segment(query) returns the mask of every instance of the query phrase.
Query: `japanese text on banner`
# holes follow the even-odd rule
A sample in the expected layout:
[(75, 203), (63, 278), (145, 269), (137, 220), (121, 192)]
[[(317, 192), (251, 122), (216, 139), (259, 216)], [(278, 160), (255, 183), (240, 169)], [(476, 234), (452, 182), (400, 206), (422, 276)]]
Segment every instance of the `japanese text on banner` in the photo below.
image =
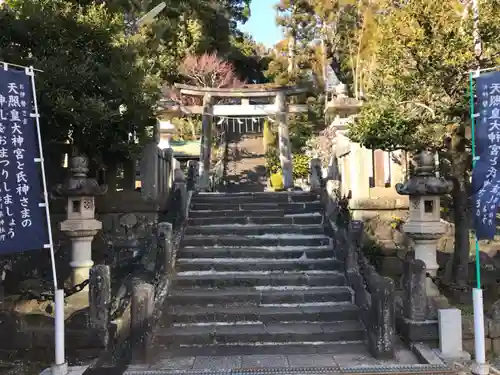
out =
[(36, 133), (36, 127), (32, 115), (34, 111), (31, 100), (31, 77), (22, 70), (1, 70), (0, 75), (0, 254), (10, 253), (43, 248), (47, 241), (47, 234), (45, 212), (39, 205), (42, 201), (42, 194), (39, 164), (35, 160), (38, 156), (38, 147)]

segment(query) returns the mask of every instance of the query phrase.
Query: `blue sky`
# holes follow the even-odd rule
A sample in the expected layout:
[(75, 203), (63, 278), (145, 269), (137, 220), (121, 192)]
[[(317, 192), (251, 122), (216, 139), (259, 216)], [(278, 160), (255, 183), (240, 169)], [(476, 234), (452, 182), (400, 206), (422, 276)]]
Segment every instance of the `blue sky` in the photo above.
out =
[(251, 16), (247, 23), (240, 27), (241, 30), (252, 35), (256, 42), (262, 43), (268, 47), (272, 47), (276, 43), (284, 37), (280, 29), (275, 22), (276, 13), (274, 7), (277, 2), (276, 0), (251, 0)]

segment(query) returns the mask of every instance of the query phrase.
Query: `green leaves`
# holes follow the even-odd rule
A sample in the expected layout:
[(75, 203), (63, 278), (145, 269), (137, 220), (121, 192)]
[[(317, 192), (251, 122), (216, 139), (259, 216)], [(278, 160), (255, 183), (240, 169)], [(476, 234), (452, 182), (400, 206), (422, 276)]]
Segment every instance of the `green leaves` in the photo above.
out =
[[(0, 23), (2, 30), (0, 37), (0, 54), (2, 59), (26, 65), (33, 65), (45, 72), (37, 75), (37, 84), (43, 136), (45, 143), (69, 141), (82, 152), (99, 161), (111, 158), (129, 158), (136, 148), (129, 143), (129, 133), (143, 134), (143, 129), (154, 122), (153, 107), (157, 100), (161, 81), (155, 71), (146, 71), (141, 65), (144, 61), (154, 65), (157, 61), (154, 52), (146, 48), (150, 38), (144, 34), (129, 38), (125, 38), (125, 27), (122, 15), (111, 12), (103, 5), (80, 6), (63, 0), (45, 1), (28, 0), (17, 6), (12, 6), (10, 10), (0, 10)], [(119, 112), (120, 105), (124, 105), (128, 110), (124, 115)]]
[[(186, 54), (217, 50), (230, 57), (240, 47), (231, 43), (237, 20), (243, 22), (247, 19), (250, 0), (226, 0), (216, 3), (210, 0), (166, 1), (167, 7), (158, 16), (154, 23), (143, 27), (131, 36), (126, 21), (139, 18), (162, 0), (27, 0), (23, 1), (9, 0), (9, 9), (0, 8), (0, 59), (15, 63), (35, 66), (45, 72), (36, 76), (44, 142), (48, 144), (68, 142), (100, 163), (130, 158), (141, 146), (130, 142), (130, 133), (135, 133), (143, 142), (149, 129), (155, 122), (154, 108), (160, 95), (160, 88), (166, 80), (171, 83), (179, 78), (178, 67)], [(244, 73), (248, 52), (238, 55), (241, 62), (239, 73)], [(119, 111), (120, 106), (127, 107), (127, 112)], [(261, 66), (257, 62), (253, 69), (258, 71)]]
[[(388, 149), (401, 148), (413, 150), (419, 148), (443, 149), (451, 125), (465, 125), (469, 123), (467, 100), (467, 72), (477, 64), (473, 49), (471, 10), (466, 8), (457, 0), (449, 1), (413, 0), (400, 7), (394, 7), (390, 1), (380, 2), (379, 6), (385, 10), (376, 15), (376, 36), (371, 39), (371, 55), (372, 67), (369, 79), (366, 83), (368, 104), (350, 130), (353, 137), (369, 147)], [(498, 31), (496, 19), (500, 16), (500, 1), (480, 1), (483, 44), (483, 63), (488, 66), (496, 65), (500, 46), (498, 38), (491, 37)]]
[(382, 149), (387, 150), (406, 149), (413, 146), (418, 147), (419, 141), (413, 136), (417, 133), (417, 123), (407, 118), (396, 106), (385, 103), (375, 102), (364, 107), (361, 113), (354, 123), (349, 126), (349, 136), (353, 141), (357, 142), (370, 149)]
[[(311, 157), (305, 154), (301, 154), (297, 153), (292, 155), (293, 177), (294, 179), (303, 178), (307, 178), (309, 175), (309, 165)], [(280, 173), (281, 175), (281, 164), (278, 150), (273, 148), (269, 150), (265, 153), (266, 164), (266, 168), (268, 175)]]

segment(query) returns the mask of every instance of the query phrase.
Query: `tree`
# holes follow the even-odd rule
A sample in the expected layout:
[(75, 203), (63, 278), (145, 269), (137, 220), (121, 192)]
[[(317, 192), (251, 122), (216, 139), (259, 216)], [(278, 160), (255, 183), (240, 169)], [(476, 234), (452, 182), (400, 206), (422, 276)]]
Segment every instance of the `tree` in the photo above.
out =
[(312, 39), (310, 35), (315, 26), (313, 10), (309, 1), (305, 0), (280, 0), (276, 7), (278, 12), (277, 23), (284, 28), (286, 37), (288, 42), (288, 72), (291, 77), (298, 68), (297, 55), (297, 51), (306, 45)]
[(33, 65), (45, 72), (36, 76), (40, 110), (42, 114), (41, 123), (46, 148), (50, 149), (55, 144), (70, 142), (78, 152), (86, 154), (98, 163), (111, 167), (119, 161), (130, 158), (137, 150), (137, 145), (129, 141), (129, 134), (135, 132), (140, 139), (144, 139), (147, 126), (154, 124), (153, 108), (158, 98), (160, 78), (159, 71), (155, 69), (160, 63), (154, 51), (148, 47), (151, 40), (148, 30), (127, 38), (123, 16), (110, 11), (103, 5), (80, 6), (68, 1), (58, 0), (28, 0), (10, 3), (10, 7), (0, 11), (0, 59), (24, 65)]
[[(363, 109), (360, 117), (351, 128), (350, 137), (370, 148), (382, 148), (388, 150), (400, 148), (410, 150), (425, 148), (439, 151), (451, 164), (451, 177), (454, 182), (453, 198), (455, 229), (454, 276), (456, 282), (465, 283), (469, 253), (469, 240), (466, 187), (471, 163), (466, 129), (469, 124), (467, 72), (477, 66), (472, 35), (472, 20), (466, 16), (468, 4), (463, 5), (461, 1), (414, 0), (403, 5), (394, 5), (392, 1), (379, 2), (379, 8), (374, 18), (377, 28), (376, 37), (370, 42), (374, 44), (372, 58), (374, 67), (370, 79), (370, 90), (366, 93), (370, 104)], [(485, 67), (498, 65), (499, 42), (497, 36), (500, 31), (496, 20), (500, 14), (500, 1), (481, 1), (482, 17), (480, 26), (485, 47), (481, 62)]]
[(191, 84), (204, 87), (212, 87), (221, 88), (242, 86), (243, 82), (237, 77), (233, 64), (227, 61), (221, 59), (214, 53), (209, 54), (204, 54), (200, 56), (188, 55), (183, 61), (180, 66), (180, 72), (184, 77), (188, 79)]
[(246, 82), (258, 84), (267, 82), (264, 72), (268, 67), (270, 59), (266, 48), (261, 44), (257, 44), (250, 35), (238, 32), (236, 32), (231, 38), (232, 49), (228, 55), (227, 58), (234, 66), (236, 72), (239, 77)]

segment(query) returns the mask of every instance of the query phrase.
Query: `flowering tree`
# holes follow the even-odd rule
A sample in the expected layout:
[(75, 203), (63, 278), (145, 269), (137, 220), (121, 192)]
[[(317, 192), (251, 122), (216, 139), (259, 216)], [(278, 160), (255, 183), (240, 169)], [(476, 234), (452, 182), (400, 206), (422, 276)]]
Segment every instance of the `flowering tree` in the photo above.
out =
[(222, 60), (214, 53), (208, 54), (206, 53), (200, 56), (190, 55), (186, 56), (179, 69), (181, 74), (188, 79), (191, 84), (204, 87), (224, 88), (241, 87), (244, 83), (237, 76), (233, 64), (227, 61)]
[[(206, 53), (200, 56), (192, 55), (186, 56), (179, 68), (180, 73), (184, 76), (189, 84), (203, 87), (224, 88), (234, 88), (243, 86), (244, 82), (240, 80), (236, 74), (233, 64), (227, 61), (220, 59), (215, 53), (209, 54)], [(179, 90), (170, 86), (164, 86), (163, 91), (164, 97), (168, 98), (182, 105), (201, 105), (202, 98), (198, 97), (181, 95)]]

